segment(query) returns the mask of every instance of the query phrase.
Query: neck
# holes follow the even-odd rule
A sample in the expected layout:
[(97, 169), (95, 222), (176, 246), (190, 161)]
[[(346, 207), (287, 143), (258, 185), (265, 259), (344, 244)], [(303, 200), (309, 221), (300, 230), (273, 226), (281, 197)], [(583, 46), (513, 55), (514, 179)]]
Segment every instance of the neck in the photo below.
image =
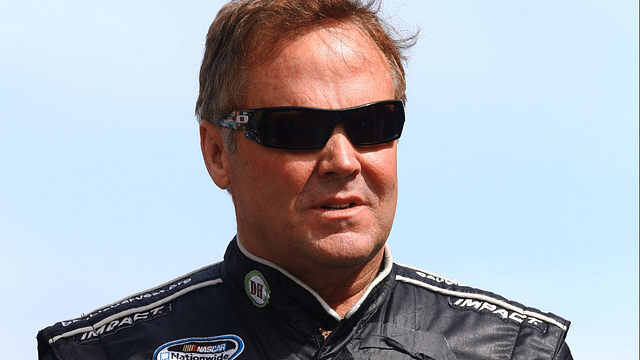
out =
[(321, 274), (311, 274), (303, 272), (294, 273), (294, 275), (318, 293), (323, 300), (343, 318), (346, 314), (361, 298), (366, 292), (369, 286), (375, 279), (383, 266), (385, 249), (383, 247), (375, 256), (361, 267), (352, 271), (346, 271), (343, 269), (331, 269), (323, 271)]
[(254, 260), (278, 269), (288, 276), (295, 278), (317, 293), (342, 319), (348, 312), (362, 297), (385, 265), (385, 252), (389, 251), (385, 245), (376, 252), (374, 256), (360, 266), (354, 267), (316, 266), (312, 272), (298, 269), (285, 267), (255, 255), (245, 248), (238, 236), (238, 244), (241, 250), (245, 255)]

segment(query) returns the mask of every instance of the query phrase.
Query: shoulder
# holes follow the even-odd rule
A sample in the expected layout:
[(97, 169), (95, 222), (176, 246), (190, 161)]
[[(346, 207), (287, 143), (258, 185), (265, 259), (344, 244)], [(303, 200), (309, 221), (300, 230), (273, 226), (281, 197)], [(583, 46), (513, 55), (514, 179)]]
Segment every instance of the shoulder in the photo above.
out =
[(43, 358), (45, 354), (52, 351), (61, 357), (58, 353), (58, 343), (84, 343), (111, 335), (121, 330), (143, 322), (147, 322), (168, 314), (173, 310), (171, 304), (179, 302), (182, 298), (222, 283), (222, 262), (197, 270), (153, 288), (131, 295), (74, 319), (59, 322), (40, 331), (37, 335), (39, 358)]
[(554, 314), (533, 308), (488, 291), (464, 285), (457, 282), (421, 269), (405, 265), (395, 264), (397, 269), (396, 278), (398, 282), (412, 285), (450, 298), (451, 306), (458, 309), (473, 309), (480, 313), (491, 314), (520, 323), (524, 323), (534, 326), (540, 326), (544, 323), (553, 325), (565, 331), (568, 329), (570, 322)]
[[(524, 305), (492, 292), (464, 285), (457, 282), (421, 269), (404, 265), (394, 264), (396, 285), (407, 290), (400, 293), (411, 295), (416, 303), (421, 305), (420, 309), (433, 309), (432, 313), (438, 314), (435, 320), (431, 314), (417, 314), (417, 318), (425, 318), (424, 322), (432, 324), (447, 337), (452, 348), (456, 348), (456, 353), (465, 353), (470, 351), (469, 342), (475, 343), (474, 349), (488, 348), (503, 348), (512, 359), (525, 359), (535, 357), (542, 351), (550, 358), (556, 358), (566, 346), (564, 342), (570, 322), (557, 315)], [(481, 357), (486, 355), (474, 354)]]

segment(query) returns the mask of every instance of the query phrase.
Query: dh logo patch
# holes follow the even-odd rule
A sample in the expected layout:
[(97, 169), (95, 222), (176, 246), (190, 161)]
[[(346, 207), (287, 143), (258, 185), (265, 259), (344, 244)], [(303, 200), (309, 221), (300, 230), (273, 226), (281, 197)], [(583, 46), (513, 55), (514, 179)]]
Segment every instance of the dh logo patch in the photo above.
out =
[(244, 344), (241, 338), (235, 335), (225, 335), (216, 337), (200, 338), (194, 338), (178, 340), (167, 343), (158, 348), (154, 353), (153, 360), (230, 360), (236, 358), (244, 350)]
[(269, 301), (270, 295), (270, 290), (268, 285), (263, 275), (257, 270), (253, 270), (245, 276), (245, 290), (247, 294), (252, 301), (254, 305), (261, 308), (267, 305)]

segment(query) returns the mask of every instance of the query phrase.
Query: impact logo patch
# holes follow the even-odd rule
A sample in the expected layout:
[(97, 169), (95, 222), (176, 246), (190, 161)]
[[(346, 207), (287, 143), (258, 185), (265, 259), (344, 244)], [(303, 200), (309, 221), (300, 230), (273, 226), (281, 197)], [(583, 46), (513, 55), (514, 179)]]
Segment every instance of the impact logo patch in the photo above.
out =
[(526, 315), (526, 314), (507, 309), (485, 301), (472, 299), (457, 298), (457, 300), (449, 305), (455, 308), (475, 311), (479, 313), (484, 313), (493, 315), (508, 321), (529, 326), (535, 328), (544, 333), (547, 329), (547, 324), (542, 320)]
[(122, 329), (132, 327), (140, 322), (153, 320), (157, 317), (168, 314), (172, 311), (170, 303), (166, 305), (161, 305), (148, 311), (144, 311), (131, 314), (112, 320), (107, 323), (103, 323), (94, 327), (94, 329), (77, 335), (73, 338), (79, 343), (82, 343), (98, 339), (113, 334)]
[(270, 295), (270, 290), (268, 285), (263, 275), (257, 270), (253, 270), (245, 276), (245, 290), (247, 294), (252, 301), (254, 305), (261, 308), (267, 305), (269, 301)]
[(241, 338), (235, 335), (225, 335), (221, 336), (202, 338), (192, 338), (173, 341), (165, 344), (158, 348), (154, 353), (153, 360), (229, 360), (234, 359), (244, 350), (244, 344)]

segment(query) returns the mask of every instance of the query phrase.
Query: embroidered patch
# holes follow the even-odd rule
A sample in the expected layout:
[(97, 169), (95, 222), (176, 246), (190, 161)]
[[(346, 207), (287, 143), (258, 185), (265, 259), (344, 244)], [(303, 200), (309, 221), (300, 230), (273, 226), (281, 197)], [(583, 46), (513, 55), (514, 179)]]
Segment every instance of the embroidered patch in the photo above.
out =
[(465, 298), (450, 298), (450, 305), (455, 308), (467, 310), (472, 310), (479, 313), (484, 313), (493, 315), (508, 321), (532, 327), (544, 333), (547, 329), (547, 324), (543, 321), (534, 317), (487, 302), (480, 300)]
[(115, 333), (122, 329), (132, 327), (137, 324), (144, 321), (149, 321), (161, 316), (169, 314), (172, 310), (171, 304), (161, 305), (150, 310), (131, 313), (107, 322), (104, 321), (96, 324), (92, 330), (81, 333), (74, 336), (74, 340), (79, 343), (84, 343), (90, 341), (96, 340)]
[(245, 291), (252, 301), (254, 305), (261, 308), (267, 305), (269, 301), (270, 295), (270, 290), (265, 278), (258, 270), (254, 270), (245, 275)]
[(244, 344), (241, 338), (235, 335), (224, 335), (222, 336), (199, 338), (191, 338), (178, 340), (167, 343), (158, 348), (153, 355), (153, 360), (169, 360), (173, 359), (182, 360), (230, 360), (236, 358), (244, 350)]

